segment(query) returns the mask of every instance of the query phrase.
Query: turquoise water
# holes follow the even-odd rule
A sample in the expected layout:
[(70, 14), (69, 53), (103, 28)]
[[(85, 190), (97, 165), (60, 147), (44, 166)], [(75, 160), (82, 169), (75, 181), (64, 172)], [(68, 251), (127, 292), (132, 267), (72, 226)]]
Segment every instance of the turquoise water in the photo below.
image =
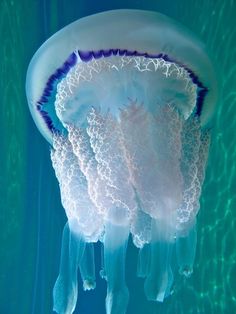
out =
[[(177, 278), (174, 295), (161, 305), (145, 302), (142, 289), (143, 284), (136, 279), (133, 270), (137, 252), (132, 246), (127, 258), (128, 287), (135, 287), (136, 294), (132, 295), (128, 313), (148, 314), (165, 313), (208, 313), (236, 313), (236, 171), (235, 167), (236, 153), (235, 145), (236, 113), (236, 28), (234, 20), (236, 13), (236, 1), (193, 1), (188, 0), (138, 1), (119, 1), (112, 3), (108, 1), (36, 1), (31, 0), (13, 1), (0, 0), (0, 32), (1, 36), (0, 63), (0, 89), (1, 93), (0, 106), (1, 110), (0, 123), (1, 132), (0, 157), (1, 172), (0, 177), (0, 217), (1, 221), (0, 276), (0, 314), (45, 314), (52, 313), (52, 289), (58, 272), (62, 232), (66, 219), (60, 202), (58, 186), (51, 165), (49, 155), (49, 147), (34, 125), (28, 110), (24, 89), (26, 69), (35, 50), (50, 36), (62, 27), (83, 16), (105, 10), (119, 8), (130, 8), (155, 10), (170, 16), (183, 23), (201, 38), (206, 44), (216, 68), (221, 92), (216, 112), (213, 120), (212, 139), (208, 166), (201, 201), (201, 209), (198, 216), (198, 243), (196, 260), (193, 277), (186, 281)], [(96, 292), (86, 294), (81, 291), (79, 296), (80, 310), (75, 312), (82, 314), (104, 314), (105, 282), (98, 280)], [(98, 261), (100, 256), (98, 248), (96, 256)]]

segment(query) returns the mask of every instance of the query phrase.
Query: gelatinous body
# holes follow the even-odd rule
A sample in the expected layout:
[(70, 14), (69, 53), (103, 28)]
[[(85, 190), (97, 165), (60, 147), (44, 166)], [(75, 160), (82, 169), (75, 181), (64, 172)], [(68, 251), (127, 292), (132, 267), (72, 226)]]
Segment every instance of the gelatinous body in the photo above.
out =
[(137, 275), (145, 279), (144, 289), (148, 299), (161, 302), (170, 295), (174, 277), (172, 266), (174, 260), (180, 273), (188, 277), (192, 273), (196, 244), (196, 216), (199, 209), (199, 201), (204, 175), (209, 143), (209, 125), (216, 99), (216, 84), (212, 67), (202, 44), (180, 25), (157, 13), (141, 11), (119, 10), (99, 14), (79, 20), (57, 33), (40, 48), (33, 58), (28, 70), (26, 87), (30, 110), (39, 129), (52, 146), (51, 159), (60, 187), (62, 204), (68, 218), (63, 237), (60, 273), (54, 288), (54, 310), (59, 313), (73, 313), (77, 299), (77, 271), (79, 267), (85, 291), (95, 287), (93, 242), (102, 241), (104, 250), (104, 268), (101, 275), (107, 280), (106, 312), (110, 314), (125, 313), (129, 298), (129, 293), (125, 279), (125, 261), (128, 238), (132, 235), (134, 245), (139, 249)]

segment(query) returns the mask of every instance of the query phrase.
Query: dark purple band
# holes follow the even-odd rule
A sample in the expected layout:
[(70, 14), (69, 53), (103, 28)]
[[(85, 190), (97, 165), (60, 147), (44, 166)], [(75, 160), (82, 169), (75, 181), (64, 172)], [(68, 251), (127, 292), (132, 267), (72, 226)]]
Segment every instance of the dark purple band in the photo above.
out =
[[(177, 64), (185, 69), (188, 73), (193, 83), (197, 85), (198, 89), (197, 101), (196, 106), (196, 110), (195, 114), (200, 117), (204, 101), (204, 100), (208, 90), (200, 81), (197, 75), (191, 70), (184, 65), (177, 61), (172, 59), (167, 55), (162, 53), (156, 54), (143, 53), (136, 51), (131, 51), (124, 49), (107, 49), (109, 50), (87, 51), (78, 51), (78, 55), (83, 62), (88, 62), (93, 59), (98, 59), (103, 57), (118, 56), (142, 56), (148, 58), (156, 58), (160, 59)], [(44, 89), (41, 98), (37, 102), (36, 106), (41, 115), (48, 127), (52, 131), (56, 131), (56, 129), (53, 125), (53, 122), (46, 110), (43, 110), (43, 106), (48, 102), (54, 90), (55, 82), (59, 80), (68, 73), (71, 68), (76, 64), (77, 60), (77, 55), (74, 51), (63, 64), (63, 65), (54, 72), (49, 78)]]

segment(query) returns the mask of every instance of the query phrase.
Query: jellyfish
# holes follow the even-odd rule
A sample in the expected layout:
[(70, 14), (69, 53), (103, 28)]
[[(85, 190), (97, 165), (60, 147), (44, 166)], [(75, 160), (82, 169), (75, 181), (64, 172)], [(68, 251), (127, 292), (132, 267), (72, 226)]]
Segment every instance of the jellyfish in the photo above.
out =
[(74, 313), (78, 295), (78, 269), (81, 275), (84, 291), (96, 288), (94, 252), (94, 244), (100, 240), (102, 244), (103, 263), (100, 274), (107, 281), (106, 314), (125, 314), (130, 297), (125, 276), (126, 253), (129, 236), (138, 249), (137, 276), (143, 278), (145, 295), (149, 301), (163, 302), (172, 292), (175, 267), (185, 278), (192, 274), (197, 241), (196, 226), (196, 216), (199, 210), (199, 200), (204, 177), (210, 140), (211, 121), (217, 97), (214, 70), (203, 44), (181, 25), (164, 15), (154, 12), (134, 10), (113, 10), (82, 18), (62, 29), (45, 42), (33, 56), (27, 72), (26, 91), (30, 111), (39, 130), (50, 144), (52, 165), (59, 183), (62, 204), (68, 219), (63, 232), (59, 275), (53, 289), (54, 309), (59, 314)]

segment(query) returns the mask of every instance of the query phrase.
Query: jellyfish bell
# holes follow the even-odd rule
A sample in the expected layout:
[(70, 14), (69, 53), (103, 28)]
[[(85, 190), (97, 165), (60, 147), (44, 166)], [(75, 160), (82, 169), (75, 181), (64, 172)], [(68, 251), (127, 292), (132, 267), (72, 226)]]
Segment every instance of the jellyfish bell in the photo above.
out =
[(196, 215), (199, 209), (199, 201), (204, 175), (209, 143), (209, 127), (217, 96), (214, 71), (203, 44), (181, 25), (167, 17), (155, 12), (132, 10), (115, 10), (101, 13), (80, 19), (59, 31), (41, 46), (32, 59), (27, 73), (26, 90), (30, 111), (39, 130), (52, 147), (51, 154), (52, 163), (60, 185), (61, 198), (68, 220), (63, 233), (60, 273), (54, 288), (54, 309), (59, 313), (73, 313), (77, 298), (77, 268), (79, 267), (85, 290), (95, 288), (93, 242), (102, 241), (104, 249), (104, 277), (107, 281), (106, 312), (113, 314), (126, 312), (129, 294), (125, 281), (125, 260), (128, 237), (132, 234), (134, 244), (140, 249), (137, 274), (145, 279), (145, 292), (148, 299), (160, 302), (170, 295), (173, 281), (173, 259), (179, 268), (180, 273), (188, 277), (192, 273), (196, 244)]
[[(190, 77), (195, 75), (194, 80), (199, 80), (210, 92), (205, 96), (201, 119), (204, 125), (208, 122), (213, 112), (214, 106), (216, 102), (216, 84), (214, 72), (211, 64), (205, 52), (203, 44), (191, 33), (182, 26), (169, 18), (156, 12), (133, 10), (117, 10), (101, 13), (80, 19), (64, 28), (55, 34), (40, 47), (32, 59), (28, 71), (26, 84), (27, 96), (30, 109), (35, 121), (43, 135), (52, 143), (52, 135), (48, 126), (40, 114), (36, 104), (49, 101), (47, 96), (55, 87), (53, 83), (57, 83), (73, 66), (76, 63), (87, 61), (91, 58), (113, 54), (136, 54), (154, 56), (162, 55), (176, 61), (190, 71)], [(78, 50), (80, 53), (78, 57)]]

